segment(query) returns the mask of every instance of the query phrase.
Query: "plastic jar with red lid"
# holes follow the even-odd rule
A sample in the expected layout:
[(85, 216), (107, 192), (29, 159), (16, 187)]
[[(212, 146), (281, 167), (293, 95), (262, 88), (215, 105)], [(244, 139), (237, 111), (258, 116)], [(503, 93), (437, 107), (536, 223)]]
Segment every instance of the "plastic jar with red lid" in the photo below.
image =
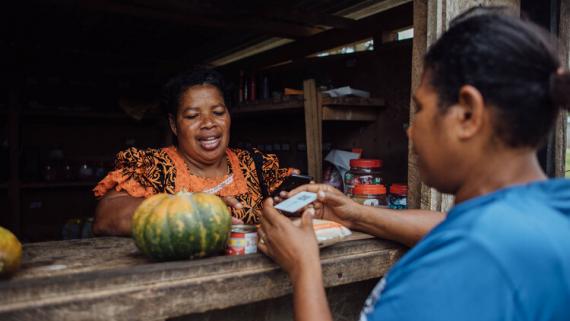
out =
[(353, 192), (352, 199), (356, 202), (360, 204), (368, 206), (381, 207), (387, 207), (388, 203), (386, 195), (386, 188), (383, 184), (376, 185), (362, 184), (354, 187)]
[(394, 209), (407, 209), (407, 200), (408, 186), (404, 184), (392, 184), (389, 190), (390, 194), (388, 198), (389, 208)]
[(381, 176), (381, 169), (383, 164), (382, 160), (376, 159), (352, 159), (350, 162), (350, 170), (345, 173), (344, 182), (345, 194), (349, 196), (353, 196), (353, 189), (355, 186), (364, 184), (369, 185), (378, 185), (383, 183), (383, 180)]

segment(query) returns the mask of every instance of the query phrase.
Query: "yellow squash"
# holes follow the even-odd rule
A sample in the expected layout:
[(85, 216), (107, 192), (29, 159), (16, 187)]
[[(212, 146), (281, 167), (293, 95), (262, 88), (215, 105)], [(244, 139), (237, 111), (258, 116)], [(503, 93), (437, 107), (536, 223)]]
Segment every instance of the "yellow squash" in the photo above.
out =
[(8, 276), (17, 271), (20, 266), (21, 262), (22, 252), (22, 246), (21, 244), (14, 234), (13, 234), (8, 230), (0, 226), (0, 277)]

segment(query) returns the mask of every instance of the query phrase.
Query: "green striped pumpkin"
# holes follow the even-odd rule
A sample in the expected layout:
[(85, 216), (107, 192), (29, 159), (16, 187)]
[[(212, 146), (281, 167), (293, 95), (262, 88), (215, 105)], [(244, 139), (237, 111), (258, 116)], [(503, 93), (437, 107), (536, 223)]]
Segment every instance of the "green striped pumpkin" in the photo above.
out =
[(194, 258), (202, 257), (218, 253), (225, 248), (231, 227), (231, 216), (225, 203), (217, 196), (205, 193), (196, 193), (180, 192), (174, 195), (168, 194), (157, 194), (145, 200), (135, 211), (132, 223), (132, 233), (136, 246), (147, 255), (156, 260), (170, 260)]

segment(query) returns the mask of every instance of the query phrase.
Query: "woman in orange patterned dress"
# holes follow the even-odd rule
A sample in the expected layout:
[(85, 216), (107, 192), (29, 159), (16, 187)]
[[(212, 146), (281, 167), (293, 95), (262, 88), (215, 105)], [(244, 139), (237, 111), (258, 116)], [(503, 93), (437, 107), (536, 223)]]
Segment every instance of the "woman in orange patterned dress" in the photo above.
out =
[[(243, 222), (247, 224), (258, 224), (263, 195), (270, 193), (278, 187), (286, 176), (292, 173), (293, 169), (280, 168), (276, 156), (263, 154), (258, 151), (250, 151), (228, 148), (231, 120), (224, 98), (223, 80), (217, 72), (210, 70), (200, 70), (189, 74), (184, 74), (169, 81), (164, 88), (163, 106), (167, 111), (171, 129), (176, 138), (176, 145), (158, 149), (148, 149), (144, 150), (132, 148), (119, 152), (115, 161), (115, 167), (93, 190), (99, 201), (96, 212), (93, 230), (96, 235), (130, 235), (132, 217), (135, 209), (145, 198), (158, 193), (175, 193), (182, 190), (193, 192), (201, 191), (215, 194), (223, 198), (230, 207), (234, 222)], [(257, 168), (261, 168), (261, 176), (258, 172)]]

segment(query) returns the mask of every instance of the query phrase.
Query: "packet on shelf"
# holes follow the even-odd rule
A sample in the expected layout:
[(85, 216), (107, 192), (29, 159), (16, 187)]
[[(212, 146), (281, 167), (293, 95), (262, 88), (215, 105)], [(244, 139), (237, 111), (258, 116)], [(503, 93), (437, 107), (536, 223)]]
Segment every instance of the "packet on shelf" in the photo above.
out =
[[(326, 247), (332, 245), (341, 241), (353, 233), (347, 228), (339, 223), (328, 220), (318, 219), (313, 219), (313, 228), (320, 248)], [(298, 219), (292, 222), (295, 226), (300, 226), (301, 221)]]

